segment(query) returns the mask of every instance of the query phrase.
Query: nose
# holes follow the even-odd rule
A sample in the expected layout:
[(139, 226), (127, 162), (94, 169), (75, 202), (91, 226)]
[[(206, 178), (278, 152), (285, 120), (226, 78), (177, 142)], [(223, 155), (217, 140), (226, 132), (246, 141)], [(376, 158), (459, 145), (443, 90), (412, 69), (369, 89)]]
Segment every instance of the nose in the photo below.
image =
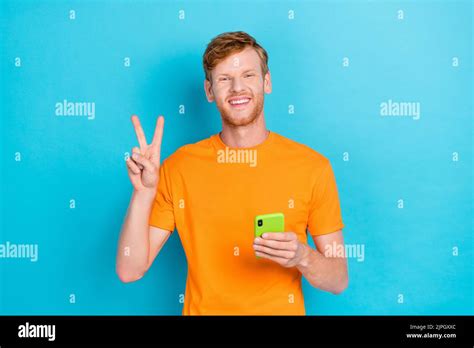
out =
[(240, 79), (241, 78), (234, 78), (231, 87), (231, 92), (239, 92), (243, 90), (243, 84)]

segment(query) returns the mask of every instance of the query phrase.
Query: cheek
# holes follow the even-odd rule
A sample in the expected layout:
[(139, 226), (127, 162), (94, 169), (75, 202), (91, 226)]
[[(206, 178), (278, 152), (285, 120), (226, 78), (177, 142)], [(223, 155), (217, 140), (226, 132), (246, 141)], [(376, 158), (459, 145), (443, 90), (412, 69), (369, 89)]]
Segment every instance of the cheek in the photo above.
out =
[(223, 96), (222, 98), (221, 94), (215, 92), (217, 91), (213, 91), (213, 97), (214, 101), (218, 104), (221, 104), (222, 102)]
[(219, 97), (220, 105), (224, 105), (227, 104), (225, 98), (226, 97)]
[(225, 104), (226, 96), (226, 94), (221, 91), (214, 91), (214, 98), (217, 104), (221, 105)]
[(263, 94), (265, 89), (265, 85), (262, 82), (264, 81), (260, 81), (257, 83), (253, 84), (250, 88), (253, 94), (256, 95), (261, 95)]

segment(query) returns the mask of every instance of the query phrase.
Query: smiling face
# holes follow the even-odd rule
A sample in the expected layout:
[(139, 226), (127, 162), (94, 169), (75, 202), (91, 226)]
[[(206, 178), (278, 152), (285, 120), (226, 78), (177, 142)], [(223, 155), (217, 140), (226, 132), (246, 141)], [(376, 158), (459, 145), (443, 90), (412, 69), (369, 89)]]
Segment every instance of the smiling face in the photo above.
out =
[(224, 123), (230, 126), (245, 126), (250, 124), (263, 115), (264, 93), (271, 94), (271, 82), (270, 71), (262, 76), (261, 60), (256, 51), (252, 47), (247, 47), (242, 51), (229, 56), (216, 65), (211, 74), (212, 84), (206, 79), (204, 85), (207, 98), (209, 102), (215, 101)]

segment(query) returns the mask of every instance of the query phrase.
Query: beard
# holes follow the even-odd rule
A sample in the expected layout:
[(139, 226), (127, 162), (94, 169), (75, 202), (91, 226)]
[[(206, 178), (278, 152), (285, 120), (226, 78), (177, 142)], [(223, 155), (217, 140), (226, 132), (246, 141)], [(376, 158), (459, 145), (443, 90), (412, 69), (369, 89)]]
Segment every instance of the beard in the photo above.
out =
[(246, 126), (255, 122), (261, 113), (263, 109), (264, 98), (263, 93), (251, 97), (250, 101), (246, 108), (242, 110), (237, 110), (232, 107), (229, 102), (220, 100), (216, 101), (217, 107), (221, 115), (222, 120), (226, 125), (234, 127)]

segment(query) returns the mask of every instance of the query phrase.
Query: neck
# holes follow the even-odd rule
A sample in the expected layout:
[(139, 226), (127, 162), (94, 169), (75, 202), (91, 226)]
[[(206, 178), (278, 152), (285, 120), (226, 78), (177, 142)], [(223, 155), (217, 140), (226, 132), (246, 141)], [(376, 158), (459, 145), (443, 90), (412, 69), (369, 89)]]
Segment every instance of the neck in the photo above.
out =
[(219, 135), (223, 142), (229, 147), (239, 148), (240, 147), (251, 147), (256, 146), (260, 144), (265, 141), (269, 134), (269, 130), (266, 129), (265, 122), (263, 117), (259, 117), (256, 121), (251, 124), (243, 126), (234, 126), (223, 123), (223, 128)]

